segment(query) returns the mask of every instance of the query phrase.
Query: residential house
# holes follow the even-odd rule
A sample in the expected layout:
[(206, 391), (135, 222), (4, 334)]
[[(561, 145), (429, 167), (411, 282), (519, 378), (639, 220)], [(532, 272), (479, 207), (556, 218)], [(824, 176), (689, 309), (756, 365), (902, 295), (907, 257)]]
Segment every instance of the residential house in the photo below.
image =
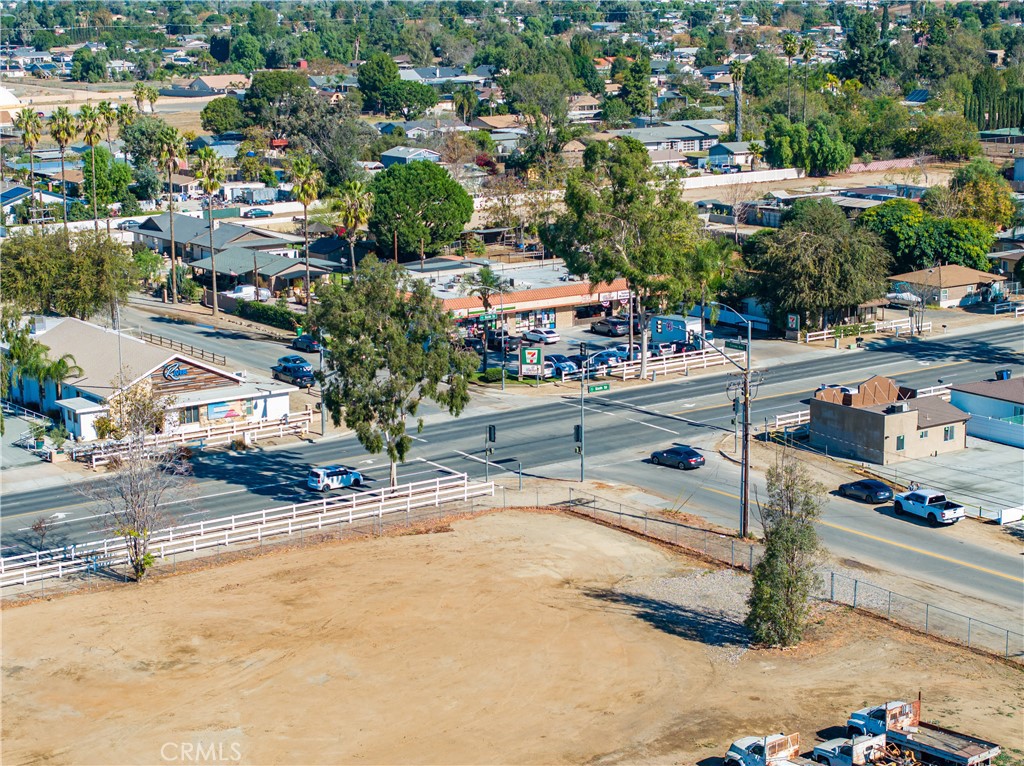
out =
[[(265, 285), (274, 293), (281, 292), (292, 283), (297, 284), (305, 279), (306, 269), (305, 259), (266, 252), (240, 246), (228, 248), (217, 253), (215, 261), (208, 256), (189, 262), (188, 266), (195, 271), (205, 274), (210, 273), (215, 264), (218, 274), (218, 290), (227, 291), (236, 284), (253, 284), (253, 272), (258, 273), (261, 285)], [(309, 261), (309, 271), (311, 279), (315, 280), (341, 268), (338, 263), (312, 257)]]
[[(109, 400), (146, 381), (155, 394), (171, 398), (164, 421), (164, 433), (183, 433), (199, 430), (213, 424), (257, 425), (261, 421), (277, 421), (289, 414), (289, 394), (297, 388), (276, 381), (247, 382), (245, 375), (225, 371), (213, 365), (127, 335), (76, 319), (59, 317), (35, 317), (31, 323), (32, 336), (48, 348), (50, 359), (71, 355), (83, 373), (59, 383), (40, 380), (29, 375), (21, 376), (10, 392), (13, 399), (31, 408), (54, 414), (76, 441), (97, 440), (96, 420), (109, 414)], [(117, 380), (118, 369), (126, 382), (120, 386)]]
[(420, 140), (425, 138), (441, 136), (454, 132), (467, 132), (472, 129), (458, 118), (436, 118), (399, 122), (393, 121), (377, 123), (376, 127), (382, 135), (392, 135), (396, 128), (401, 128), (405, 136), (411, 139)]
[(398, 146), (381, 153), (381, 162), (385, 169), (397, 164), (405, 165), (415, 161), (424, 161), (440, 163), (440, 153), (429, 149), (404, 146)]
[(595, 122), (600, 118), (601, 102), (589, 94), (570, 97), (568, 104), (567, 118), (570, 123), (590, 123)]
[(993, 300), (1002, 293), (1001, 283), (1006, 281), (1006, 277), (958, 265), (943, 265), (935, 267), (891, 276), (888, 280), (893, 283), (895, 292), (910, 292), (927, 303), (934, 303), (943, 308), (971, 305), (978, 302)]
[(172, 174), (169, 181), (166, 178), (163, 183), (163, 189), (164, 193), (179, 194), (185, 196), (191, 196), (199, 194), (201, 188), (199, 180), (193, 177), (180, 174)]
[(707, 150), (719, 142), (720, 131), (708, 125), (698, 125), (697, 121), (692, 122), (667, 124), (657, 127), (614, 130), (607, 131), (606, 135), (613, 137), (629, 136), (644, 144), (650, 150), (664, 150), (671, 149), (685, 152)]
[(750, 142), (740, 141), (719, 143), (711, 147), (708, 152), (708, 165), (719, 168), (724, 165), (741, 166), (750, 166), (753, 161), (753, 154), (750, 148)]
[(227, 75), (205, 75), (194, 79), (186, 86), (187, 90), (199, 95), (215, 95), (228, 93), (229, 91), (244, 90), (250, 86), (250, 78), (243, 75), (225, 74)]
[(1011, 370), (998, 370), (996, 379), (950, 385), (951, 404), (971, 415), (967, 428), (967, 435), (1024, 449), (1024, 377), (1011, 378)]
[(469, 124), (471, 130), (497, 131), (525, 130), (529, 122), (529, 118), (523, 115), (505, 114), (507, 115), (481, 115), (472, 120)]
[(30, 195), (34, 197), (38, 214), (37, 223), (47, 222), (54, 219), (51, 215), (45, 211), (46, 206), (51, 205), (63, 206), (64, 202), (62, 195), (40, 190), (31, 191), (28, 187), (18, 184), (12, 184), (0, 190), (0, 206), (5, 216), (12, 216), (16, 207), (20, 204), (29, 200)]
[[(296, 248), (303, 243), (303, 237), (231, 223), (224, 223), (214, 220), (213, 248), (216, 255), (231, 248), (245, 247), (250, 250), (273, 255), (287, 256), (294, 255)], [(185, 259), (189, 261), (210, 256), (210, 237), (208, 227), (202, 232), (184, 242)]]
[(810, 401), (809, 424), (810, 445), (831, 455), (884, 465), (966, 449), (967, 423), (971, 416), (937, 396), (917, 397), (914, 390), (901, 387), (889, 378), (874, 376), (850, 391), (839, 388), (828, 388), (817, 391)]

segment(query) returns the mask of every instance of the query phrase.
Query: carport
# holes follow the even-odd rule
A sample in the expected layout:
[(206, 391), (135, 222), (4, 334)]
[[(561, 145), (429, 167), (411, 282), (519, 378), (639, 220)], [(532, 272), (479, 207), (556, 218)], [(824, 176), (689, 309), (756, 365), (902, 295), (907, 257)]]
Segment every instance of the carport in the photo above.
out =
[[(216, 256), (216, 266), (218, 277), (218, 290), (224, 290), (241, 281), (239, 277), (248, 275), (248, 284), (255, 284), (254, 274), (258, 274), (273, 293), (280, 292), (293, 279), (305, 279), (305, 259), (271, 254), (241, 247), (227, 248)], [(310, 276), (314, 280), (341, 268), (340, 264), (316, 258), (309, 258)], [(213, 264), (211, 258), (207, 257), (188, 264), (193, 270), (207, 274), (212, 270)]]

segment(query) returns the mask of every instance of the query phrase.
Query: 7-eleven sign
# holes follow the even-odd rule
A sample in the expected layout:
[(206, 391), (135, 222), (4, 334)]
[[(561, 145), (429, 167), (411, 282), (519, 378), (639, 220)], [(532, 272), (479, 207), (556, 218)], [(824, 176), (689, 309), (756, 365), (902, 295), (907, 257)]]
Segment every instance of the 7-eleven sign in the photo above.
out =
[(523, 366), (533, 366), (542, 364), (542, 350), (538, 347), (521, 347), (520, 352), (520, 364)]

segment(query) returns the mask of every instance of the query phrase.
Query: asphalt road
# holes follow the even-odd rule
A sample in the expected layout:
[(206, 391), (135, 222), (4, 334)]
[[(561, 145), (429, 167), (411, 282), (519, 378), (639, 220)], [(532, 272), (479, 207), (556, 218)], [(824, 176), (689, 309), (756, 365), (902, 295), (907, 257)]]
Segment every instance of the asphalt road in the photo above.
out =
[[(713, 374), (618, 390), (586, 396), (586, 478), (638, 487), (726, 527), (738, 527), (738, 468), (707, 448), (731, 430), (731, 405), (725, 393), (726, 375)], [(890, 505), (878, 509), (832, 497), (821, 524), (822, 539), (836, 556), (915, 578), (1019, 616), (1024, 582), (1021, 557), (989, 549), (964, 538), (962, 526), (936, 530), (893, 514)], [(579, 479), (579, 460), (574, 452), (573, 427), (579, 420), (579, 392), (568, 388), (564, 397), (481, 397), (461, 419), (428, 414), (423, 432), (415, 435), (414, 459), (431, 461), (482, 479), (485, 471), (482, 449), (487, 425), (498, 429), (490, 477), (510, 479), (521, 463), (525, 476), (568, 481)], [(1022, 337), (1018, 326), (986, 334), (880, 344), (864, 351), (764, 367), (765, 377), (753, 405), (754, 422), (801, 409), (819, 383), (857, 383), (872, 374), (890, 375), (904, 384), (919, 387), (991, 376), (993, 369), (1009, 367), (1020, 376)], [(210, 453), (195, 461), (195, 492), (166, 506), (170, 519), (198, 520), (277, 506), (314, 497), (302, 486), (308, 466), (340, 462), (354, 465), (386, 481), (386, 457), (367, 455), (352, 436), (314, 443), (302, 443), (237, 455), (225, 452)], [(77, 487), (60, 487), (29, 493), (3, 495), (0, 522), (5, 555), (31, 545), (30, 521), (41, 515), (63, 514), (48, 544), (107, 536), (97, 509)], [(697, 471), (682, 472), (651, 465), (646, 460), (651, 450), (674, 444), (691, 444), (706, 450), (709, 465)], [(260, 343), (243, 339), (221, 338), (219, 331), (202, 345), (216, 351), (212, 343)], [(405, 475), (433, 470), (431, 466), (413, 462), (402, 468)], [(271, 343), (256, 353), (275, 358), (286, 351)], [(763, 494), (761, 482), (755, 478), (752, 487)], [(244, 356), (256, 362), (246, 346)]]

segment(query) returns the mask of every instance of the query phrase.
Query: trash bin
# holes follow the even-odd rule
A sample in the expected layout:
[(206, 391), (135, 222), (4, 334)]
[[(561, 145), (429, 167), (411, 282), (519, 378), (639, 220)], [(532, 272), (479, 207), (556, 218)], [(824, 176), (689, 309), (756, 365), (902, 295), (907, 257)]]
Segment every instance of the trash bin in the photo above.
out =
[(1011, 369), (999, 369), (1001, 370), (996, 370), (995, 375), (997, 381), (1009, 380), (1011, 377)]
[(858, 337), (855, 339), (856, 345), (856, 347), (861, 348), (863, 347), (864, 339), (863, 337)]

